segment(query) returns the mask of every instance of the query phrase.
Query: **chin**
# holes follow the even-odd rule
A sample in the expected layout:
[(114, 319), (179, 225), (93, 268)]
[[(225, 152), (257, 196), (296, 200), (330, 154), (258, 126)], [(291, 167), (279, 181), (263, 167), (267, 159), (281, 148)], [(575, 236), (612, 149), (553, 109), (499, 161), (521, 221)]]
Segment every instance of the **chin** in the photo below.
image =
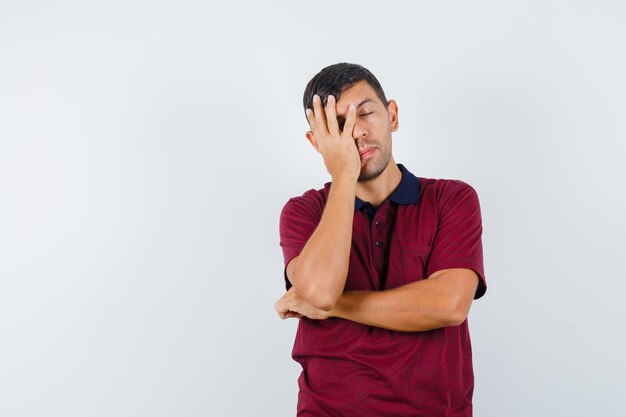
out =
[(360, 182), (366, 182), (374, 179), (384, 172), (389, 162), (388, 160), (386, 164), (378, 163), (373, 165), (371, 168), (367, 166), (361, 170), (358, 180)]

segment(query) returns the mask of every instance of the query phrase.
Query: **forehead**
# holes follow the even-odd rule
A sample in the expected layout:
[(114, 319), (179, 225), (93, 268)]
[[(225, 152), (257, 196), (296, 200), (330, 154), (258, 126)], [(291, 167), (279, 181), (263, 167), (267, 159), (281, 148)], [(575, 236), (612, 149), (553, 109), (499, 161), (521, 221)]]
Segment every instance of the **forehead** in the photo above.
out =
[(353, 103), (356, 107), (365, 100), (369, 99), (373, 101), (373, 104), (381, 104), (381, 102), (373, 88), (365, 81), (359, 81), (359, 82), (348, 88), (343, 91), (337, 104), (337, 113), (347, 113), (348, 107)]

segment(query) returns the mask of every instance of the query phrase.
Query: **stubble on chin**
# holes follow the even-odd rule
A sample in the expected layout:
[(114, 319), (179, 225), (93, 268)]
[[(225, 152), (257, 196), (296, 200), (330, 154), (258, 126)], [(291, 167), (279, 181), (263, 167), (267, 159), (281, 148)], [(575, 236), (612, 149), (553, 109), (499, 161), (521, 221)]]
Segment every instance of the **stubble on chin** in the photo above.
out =
[(385, 170), (388, 165), (390, 161), (390, 153), (383, 156), (380, 160), (376, 161), (370, 161), (371, 168), (367, 165), (363, 168), (361, 170), (358, 180), (358, 182), (366, 182), (374, 179), (378, 177)]

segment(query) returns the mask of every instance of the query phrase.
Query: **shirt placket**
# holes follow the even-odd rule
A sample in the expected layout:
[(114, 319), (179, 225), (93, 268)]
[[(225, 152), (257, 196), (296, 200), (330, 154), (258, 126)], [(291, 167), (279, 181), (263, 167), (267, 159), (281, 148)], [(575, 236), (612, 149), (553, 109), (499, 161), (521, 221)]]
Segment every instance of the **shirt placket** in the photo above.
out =
[(377, 289), (382, 289), (385, 283), (381, 281), (385, 275), (385, 271), (388, 258), (388, 246), (387, 237), (385, 233), (386, 229), (387, 217), (385, 207), (380, 207), (372, 220), (370, 227), (372, 263), (371, 268), (375, 274), (376, 280), (375, 279)]

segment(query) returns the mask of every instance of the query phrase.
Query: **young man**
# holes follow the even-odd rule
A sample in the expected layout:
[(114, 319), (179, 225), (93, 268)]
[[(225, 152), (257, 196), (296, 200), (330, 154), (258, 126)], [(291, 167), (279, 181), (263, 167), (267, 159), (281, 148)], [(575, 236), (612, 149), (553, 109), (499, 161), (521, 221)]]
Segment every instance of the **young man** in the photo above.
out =
[(386, 416), (472, 416), (473, 372), (467, 317), (472, 301), (485, 293), (481, 238), (482, 228), (478, 197), (473, 188), (461, 181), (418, 178), (394, 160), (391, 150), (392, 133), (398, 129), (398, 106), (394, 100), (387, 100), (378, 80), (366, 69), (358, 65), (342, 63), (326, 67), (311, 79), (304, 92), (304, 107), (311, 130), (305, 136), (321, 155), (332, 180), (319, 190), (310, 190), (286, 203), (280, 216), (280, 241), (285, 261), (286, 294), (275, 303), (280, 318), (300, 318), (292, 356), (303, 368), (299, 381), (297, 416), (381, 417)]

